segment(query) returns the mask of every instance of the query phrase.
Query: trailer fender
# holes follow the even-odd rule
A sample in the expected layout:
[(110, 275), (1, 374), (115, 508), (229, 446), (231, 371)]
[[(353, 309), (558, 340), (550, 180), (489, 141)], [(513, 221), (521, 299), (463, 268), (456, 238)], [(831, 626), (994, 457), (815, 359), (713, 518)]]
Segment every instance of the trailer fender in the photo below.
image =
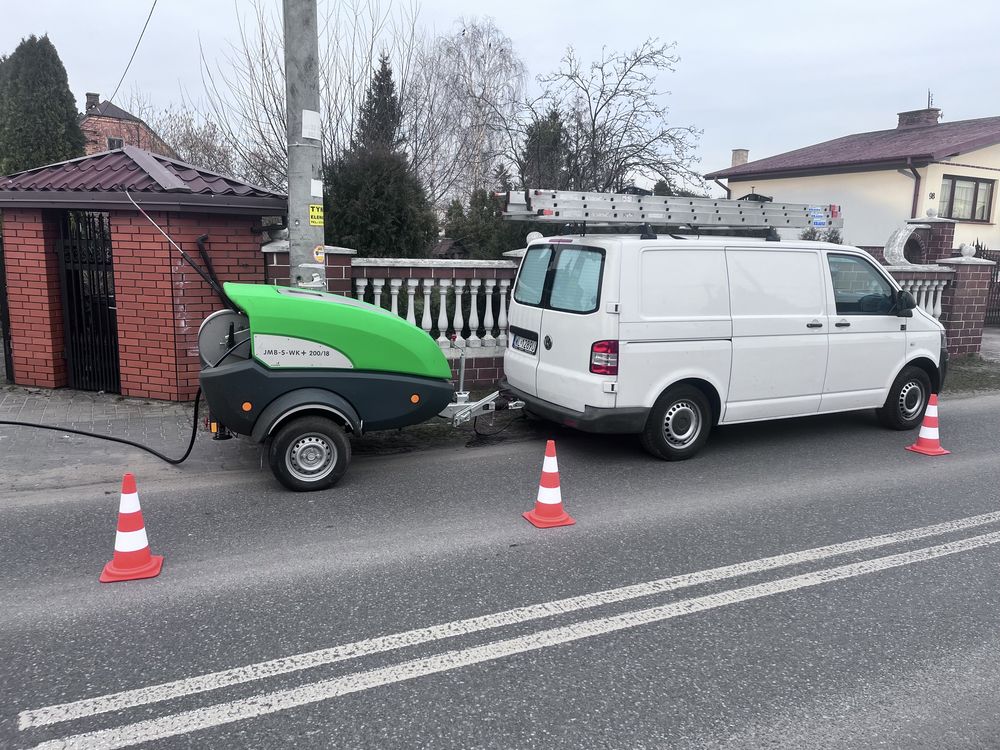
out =
[(271, 402), (261, 413), (254, 425), (251, 437), (256, 442), (263, 442), (282, 422), (298, 413), (311, 412), (328, 412), (331, 417), (357, 435), (362, 432), (363, 422), (351, 404), (344, 398), (330, 391), (317, 388), (303, 388), (286, 393)]

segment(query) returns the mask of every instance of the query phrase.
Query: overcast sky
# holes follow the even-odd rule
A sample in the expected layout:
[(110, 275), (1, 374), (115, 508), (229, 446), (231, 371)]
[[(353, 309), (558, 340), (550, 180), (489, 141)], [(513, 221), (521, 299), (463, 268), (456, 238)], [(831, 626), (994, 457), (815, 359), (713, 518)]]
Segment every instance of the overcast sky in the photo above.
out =
[[(662, 77), (673, 124), (694, 125), (704, 131), (697, 151), (702, 173), (729, 166), (731, 148), (748, 148), (752, 160), (851, 133), (895, 127), (897, 112), (925, 107), (928, 87), (947, 121), (1000, 115), (1000, 56), (997, 52), (1000, 4), (994, 0), (969, 0), (959, 3), (872, 0), (829, 2), (714, 2), (651, 0), (645, 2), (492, 0), (489, 4), (465, 0), (425, 0), (419, 4), (419, 19), (429, 28), (446, 32), (460, 15), (490, 15), (513, 42), (533, 78), (554, 69), (569, 43), (585, 61), (600, 56), (602, 45), (612, 50), (631, 49), (649, 35), (676, 42), (680, 61), (675, 72)], [(12, 51), (23, 36), (47, 33), (59, 51), (81, 110), (87, 90), (109, 96), (120, 77), (149, 9), (151, 0), (1, 0), (0, 53)], [(160, 0), (121, 91), (136, 86), (161, 106), (180, 99), (183, 91), (196, 98), (202, 95), (198, 42), (213, 57), (235, 38), (237, 16), (247, 8), (230, 0)]]

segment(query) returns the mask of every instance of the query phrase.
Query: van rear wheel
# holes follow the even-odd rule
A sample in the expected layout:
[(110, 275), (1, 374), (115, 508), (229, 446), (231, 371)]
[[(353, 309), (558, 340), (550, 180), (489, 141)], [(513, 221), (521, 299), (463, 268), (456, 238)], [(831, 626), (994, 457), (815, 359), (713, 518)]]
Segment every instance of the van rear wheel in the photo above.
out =
[(707, 441), (712, 424), (712, 414), (710, 405), (702, 392), (693, 386), (679, 385), (667, 390), (659, 397), (651, 410), (644, 430), (641, 434), (641, 442), (646, 451), (659, 458), (672, 461), (688, 459), (696, 454)]
[(931, 393), (931, 382), (926, 372), (918, 367), (907, 366), (898, 375), (890, 389), (885, 404), (875, 412), (881, 424), (888, 428), (901, 431), (914, 429), (920, 425)]

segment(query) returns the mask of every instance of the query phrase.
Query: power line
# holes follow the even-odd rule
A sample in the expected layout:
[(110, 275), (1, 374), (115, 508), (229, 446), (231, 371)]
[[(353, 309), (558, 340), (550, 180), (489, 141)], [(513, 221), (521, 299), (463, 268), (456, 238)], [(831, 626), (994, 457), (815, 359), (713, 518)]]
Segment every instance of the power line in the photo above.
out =
[(150, 10), (128, 62), (115, 89), (113, 94), (109, 97), (109, 101), (113, 101), (118, 92), (131, 65), (147, 28), (151, 17), (158, 0), (153, 0)]

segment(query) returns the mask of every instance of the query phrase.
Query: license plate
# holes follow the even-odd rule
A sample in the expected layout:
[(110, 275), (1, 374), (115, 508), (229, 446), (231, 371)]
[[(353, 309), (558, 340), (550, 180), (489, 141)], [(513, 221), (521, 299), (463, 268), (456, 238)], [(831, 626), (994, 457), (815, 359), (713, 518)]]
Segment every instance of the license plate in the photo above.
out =
[(536, 355), (537, 345), (537, 341), (515, 334), (512, 340), (512, 348), (532, 355)]

